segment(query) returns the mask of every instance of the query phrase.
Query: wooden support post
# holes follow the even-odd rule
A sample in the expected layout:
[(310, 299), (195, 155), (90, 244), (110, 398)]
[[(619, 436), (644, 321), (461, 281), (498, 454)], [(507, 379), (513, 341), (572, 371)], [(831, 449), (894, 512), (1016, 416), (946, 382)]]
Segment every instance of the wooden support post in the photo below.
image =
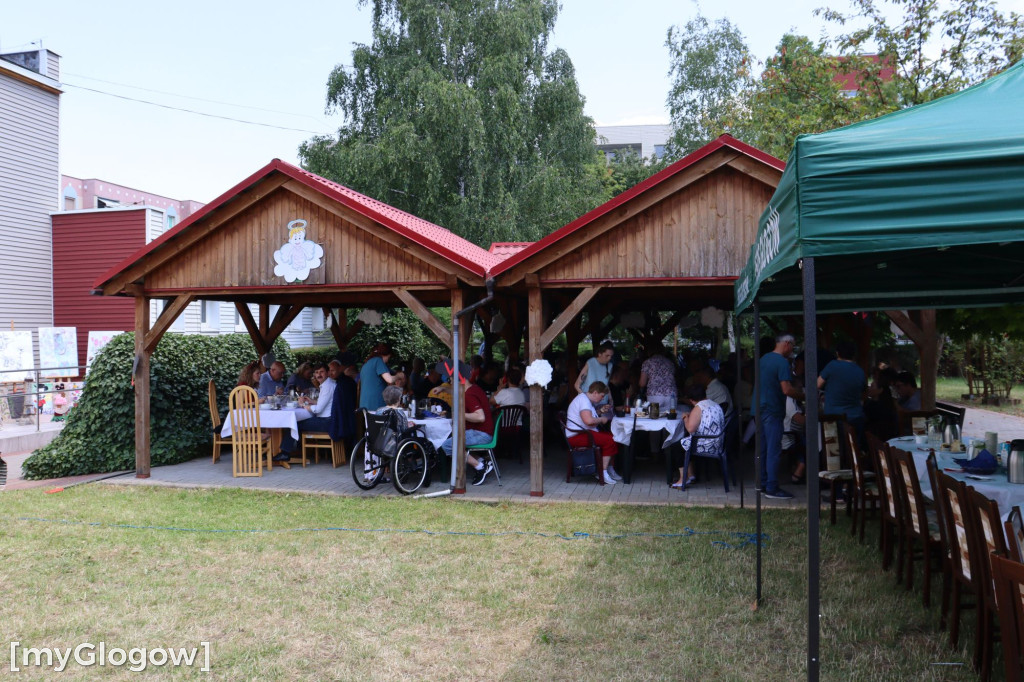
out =
[(586, 287), (563, 311), (542, 334), (539, 340), (541, 350), (550, 346), (556, 336), (564, 330), (570, 321), (577, 317), (602, 287), (594, 287)]
[(265, 337), (267, 346), (272, 347), (274, 343), (287, 327), (302, 311), (304, 306), (299, 303), (294, 305), (281, 305)]
[[(258, 327), (260, 336), (266, 341), (270, 325), (269, 313), (270, 308), (269, 304), (262, 303), (258, 305), (258, 316), (259, 314)], [(267, 352), (269, 352), (269, 343), (268, 348)]]
[(943, 339), (936, 329), (936, 312), (933, 308), (913, 312), (916, 321), (901, 311), (889, 310), (885, 313), (913, 341), (919, 352), (921, 370), (919, 380), (921, 395), (921, 408), (925, 410), (934, 409), (935, 403), (938, 360), (941, 354)]
[(135, 397), (135, 426), (136, 478), (150, 478), (150, 353), (146, 348), (145, 340), (150, 327), (149, 316), (149, 298), (142, 294), (135, 297), (135, 335), (134, 339), (135, 355), (134, 372), (133, 376)]
[[(460, 391), (460, 409), (458, 414), (453, 414), (453, 430), (458, 429), (460, 447), (458, 451), (452, 453), (456, 468), (456, 480), (453, 492), (457, 494), (464, 494), (466, 483), (465, 420), (465, 390), (458, 378), (453, 376), (451, 380), (453, 389)], [(458, 356), (460, 363), (464, 361), (468, 336), (471, 329), (472, 318), (460, 320), (460, 329), (459, 348), (452, 348), (452, 354)], [(465, 307), (465, 301), (464, 290), (455, 287), (451, 292), (451, 306), (453, 327), (452, 332), (452, 339), (454, 334), (455, 313)]]
[[(543, 436), (544, 432), (543, 417), (543, 390), (540, 386), (530, 385), (530, 496), (543, 496)], [(543, 332), (543, 317), (542, 292), (539, 287), (533, 287), (528, 290), (528, 358), (530, 362), (542, 359), (543, 346), (541, 344), (541, 336)]]
[(248, 332), (256, 350), (258, 357), (262, 357), (265, 353), (269, 352), (269, 347), (263, 335), (260, 331), (259, 325), (254, 319), (247, 305), (241, 302), (236, 302), (235, 305), (240, 317)]

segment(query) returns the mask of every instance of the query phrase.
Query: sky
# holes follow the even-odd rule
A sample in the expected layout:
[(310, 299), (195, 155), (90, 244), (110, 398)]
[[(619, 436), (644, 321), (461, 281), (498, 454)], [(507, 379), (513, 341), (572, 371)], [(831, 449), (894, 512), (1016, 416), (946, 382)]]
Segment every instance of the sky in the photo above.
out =
[[(61, 173), (77, 177), (101, 179), (180, 200), (210, 201), (275, 158), (298, 164), (298, 145), (314, 134), (331, 134), (343, 122), (339, 115), (325, 113), (326, 81), (334, 65), (350, 63), (353, 44), (370, 42), (370, 6), (353, 0), (217, 1), (180, 0), (174, 3), (103, 0), (91, 3), (56, 0), (48, 3), (23, 2), (5, 7), (0, 25), (0, 52), (34, 49), (39, 44), (61, 55)], [(758, 0), (730, 0), (710, 6), (670, 0), (564, 0), (550, 44), (566, 50), (575, 66), (587, 113), (599, 125), (668, 123), (669, 55), (664, 43), (669, 26), (682, 25), (702, 11), (710, 20), (726, 17), (742, 31), (755, 57), (769, 57), (784, 32), (792, 30), (818, 38), (824, 23), (812, 15), (823, 0), (792, 0), (783, 4)], [(1009, 7), (1022, 0), (1000, 0)]]

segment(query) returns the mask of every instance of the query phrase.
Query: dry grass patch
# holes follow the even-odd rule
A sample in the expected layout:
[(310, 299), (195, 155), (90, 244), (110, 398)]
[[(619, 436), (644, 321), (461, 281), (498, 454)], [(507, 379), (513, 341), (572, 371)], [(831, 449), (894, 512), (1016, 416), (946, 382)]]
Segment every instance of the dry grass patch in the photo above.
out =
[[(596, 679), (796, 679), (804, 674), (806, 564), (804, 514), (778, 511), (766, 514), (765, 606), (753, 612), (754, 547), (731, 549), (712, 544), (720, 536), (656, 537), (684, 530), (752, 531), (755, 522), (749, 510), (561, 504), (480, 504), (449, 500), (369, 499), (270, 494), (250, 491), (129, 488), (93, 484), (50, 496), (34, 490), (0, 494), (0, 514), (6, 530), (0, 541), (7, 601), (0, 627), (4, 637), (38, 647), (105, 641), (110, 646), (190, 646), (210, 640), (215, 677), (235, 679)], [(845, 524), (832, 529), (823, 530), (823, 677), (827, 679), (973, 679), (966, 669), (932, 666), (937, 661), (967, 662), (964, 653), (949, 654), (916, 593), (907, 594), (878, 570), (877, 552), (850, 539)], [(642, 533), (616, 539), (564, 540), (533, 535), (574, 533)], [(217, 530), (260, 529), (271, 533), (193, 532), (117, 527), (113, 524)], [(97, 670), (71, 667), (66, 679), (93, 679)], [(103, 524), (82, 525), (23, 520), (29, 517)], [(98, 672), (113, 678), (135, 676), (121, 668)], [(196, 670), (181, 670), (178, 677), (200, 676)], [(361, 532), (298, 529), (367, 529)]]

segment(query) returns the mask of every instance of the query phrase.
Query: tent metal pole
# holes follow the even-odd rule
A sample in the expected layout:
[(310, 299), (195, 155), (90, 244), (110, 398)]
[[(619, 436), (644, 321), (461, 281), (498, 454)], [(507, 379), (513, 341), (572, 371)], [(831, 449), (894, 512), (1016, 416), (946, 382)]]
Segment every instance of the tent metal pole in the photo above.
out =
[(804, 337), (806, 436), (807, 475), (808, 581), (808, 633), (807, 676), (808, 682), (818, 682), (820, 671), (820, 584), (820, 548), (819, 523), (820, 519), (819, 474), (819, 421), (818, 417), (819, 393), (817, 386), (817, 349), (818, 345), (816, 319), (815, 276), (814, 257), (802, 258)]
[(752, 401), (755, 423), (755, 469), (756, 491), (756, 595), (755, 608), (759, 608), (762, 600), (762, 483), (761, 472), (762, 468), (762, 433), (760, 411), (760, 315), (758, 302), (755, 300), (753, 304), (754, 369), (754, 385)]
[[(741, 509), (745, 508), (744, 499), (744, 480), (742, 462), (743, 445), (742, 440), (743, 431), (741, 422), (742, 410), (736, 399), (737, 393), (733, 389), (733, 394), (736, 436), (735, 442), (737, 450), (735, 461), (735, 466), (739, 470), (736, 474), (738, 478), (740, 491), (740, 505)], [(733, 320), (735, 329), (733, 337), (736, 341), (735, 355), (736, 359), (734, 389), (736, 384), (741, 380), (742, 367), (741, 352), (739, 314), (733, 314)]]

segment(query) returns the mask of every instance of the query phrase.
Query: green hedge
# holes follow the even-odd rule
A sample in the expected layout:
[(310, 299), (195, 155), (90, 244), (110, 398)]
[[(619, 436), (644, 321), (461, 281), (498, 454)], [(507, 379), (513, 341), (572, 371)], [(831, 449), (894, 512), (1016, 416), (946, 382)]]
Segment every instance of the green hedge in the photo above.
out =
[[(228, 396), (243, 366), (258, 357), (250, 338), (243, 334), (204, 336), (169, 333), (164, 335), (151, 357), (151, 462), (153, 466), (178, 463), (208, 453), (212, 438), (207, 394), (209, 379), (214, 379), (221, 415), (226, 412)], [(40, 479), (135, 469), (134, 390), (130, 376), (134, 354), (134, 333), (115, 336), (94, 360), (77, 406), (71, 411), (63, 429), (56, 439), (27, 458), (22, 466), (25, 479)], [(286, 341), (279, 339), (273, 346), (274, 355), (291, 371), (297, 365)]]
[(303, 347), (297, 347), (292, 349), (292, 353), (295, 358), (296, 363), (310, 362), (316, 364), (326, 364), (337, 356), (339, 351), (336, 345), (329, 346)]

